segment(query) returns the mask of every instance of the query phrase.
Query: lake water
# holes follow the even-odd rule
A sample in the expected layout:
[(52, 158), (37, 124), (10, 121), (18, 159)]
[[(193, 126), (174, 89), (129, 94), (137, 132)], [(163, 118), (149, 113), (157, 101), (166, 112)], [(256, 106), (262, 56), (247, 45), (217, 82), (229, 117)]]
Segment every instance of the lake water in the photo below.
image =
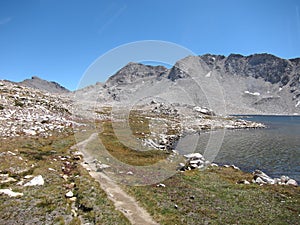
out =
[[(244, 171), (251, 172), (256, 169), (259, 169), (265, 172), (272, 177), (279, 177), (282, 175), (286, 175), (300, 182), (300, 116), (244, 116), (241, 118), (253, 121), (261, 122), (268, 126), (264, 129), (234, 130), (225, 130), (224, 138), (219, 149), (220, 149), (216, 154), (214, 161), (215, 162), (222, 165), (227, 164), (233, 164), (239, 167)], [(202, 153), (204, 152), (211, 134), (201, 134), (197, 147), (197, 151)]]

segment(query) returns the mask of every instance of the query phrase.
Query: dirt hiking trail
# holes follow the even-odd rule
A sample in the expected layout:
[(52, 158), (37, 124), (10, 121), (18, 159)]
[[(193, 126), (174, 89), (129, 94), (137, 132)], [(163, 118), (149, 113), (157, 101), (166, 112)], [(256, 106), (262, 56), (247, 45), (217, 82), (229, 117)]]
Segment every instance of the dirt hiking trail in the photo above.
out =
[(86, 150), (86, 145), (91, 141), (99, 137), (97, 133), (93, 133), (89, 138), (83, 141), (76, 144), (70, 149), (76, 149), (82, 153), (84, 157), (84, 163), (81, 165), (88, 170), (90, 175), (97, 181), (100, 183), (101, 187), (106, 193), (109, 199), (113, 201), (115, 206), (117, 210), (121, 211), (129, 220), (132, 224), (137, 225), (142, 225), (140, 224), (147, 225), (159, 225), (153, 219), (147, 211), (138, 205), (137, 201), (131, 196), (130, 196), (124, 191), (120, 187), (120, 186), (111, 179), (103, 172), (96, 172), (96, 168), (93, 162), (94, 158)]

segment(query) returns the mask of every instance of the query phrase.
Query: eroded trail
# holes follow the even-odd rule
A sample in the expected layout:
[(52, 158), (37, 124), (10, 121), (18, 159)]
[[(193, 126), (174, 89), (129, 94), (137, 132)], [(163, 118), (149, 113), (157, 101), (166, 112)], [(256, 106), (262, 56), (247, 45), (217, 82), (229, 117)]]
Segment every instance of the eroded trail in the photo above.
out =
[(97, 133), (93, 133), (89, 138), (73, 146), (71, 149), (77, 149), (84, 154), (84, 161), (89, 164), (83, 163), (82, 162), (82, 166), (88, 169), (91, 176), (97, 180), (100, 184), (102, 189), (106, 192), (109, 199), (113, 201), (115, 206), (117, 210), (121, 211), (129, 220), (133, 224), (138, 224), (136, 225), (145, 224), (157, 224), (146, 210), (139, 206), (137, 202), (133, 197), (128, 195), (126, 192), (121, 189), (119, 185), (109, 178), (105, 173), (101, 172), (96, 172), (96, 168), (92, 162), (94, 160), (93, 156), (89, 154), (86, 150), (86, 145), (91, 141), (97, 138)]

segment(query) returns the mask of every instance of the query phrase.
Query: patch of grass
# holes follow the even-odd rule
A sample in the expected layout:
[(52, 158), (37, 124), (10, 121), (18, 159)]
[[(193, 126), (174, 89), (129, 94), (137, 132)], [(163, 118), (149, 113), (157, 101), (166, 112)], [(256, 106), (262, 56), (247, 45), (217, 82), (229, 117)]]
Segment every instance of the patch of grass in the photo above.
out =
[(149, 118), (146, 117), (137, 111), (131, 110), (129, 116), (129, 123), (131, 130), (133, 134), (136, 138), (144, 138), (150, 135), (149, 124)]
[[(115, 134), (111, 122), (106, 121), (101, 124), (103, 131), (99, 135), (102, 142), (107, 151), (114, 157), (118, 159), (118, 160), (127, 164), (139, 166), (150, 165), (156, 163), (161, 160), (165, 159), (168, 155), (168, 153), (164, 151), (157, 150), (141, 151), (134, 150), (122, 144), (118, 138)], [(127, 129), (125, 129), (120, 126), (117, 131), (122, 134), (122, 131), (126, 136)]]
[(255, 184), (246, 185), (236, 184), (239, 179), (249, 179), (251, 175), (231, 169), (218, 169), (210, 169), (203, 171), (187, 171), (183, 173), (179, 173), (163, 182), (166, 186), (165, 188), (154, 185), (150, 186), (144, 186), (126, 187), (126, 190), (136, 198), (153, 216), (160, 224), (298, 224), (300, 210), (299, 206), (300, 198), (300, 192), (299, 188), (283, 186), (259, 186)]
[(15, 106), (23, 107), (24, 105), (24, 103), (18, 100), (15, 100), (14, 105), (15, 103)]
[[(9, 172), (17, 181), (9, 183), (0, 184), (0, 188), (12, 188), (14, 191), (24, 193), (24, 196), (16, 198), (11, 198), (5, 195), (1, 195), (0, 202), (0, 224), (52, 224), (55, 220), (55, 224), (81, 224), (80, 219), (73, 216), (71, 210), (73, 204), (77, 204), (78, 208), (77, 214), (82, 217), (85, 223), (96, 224), (119, 224), (118, 221), (122, 224), (130, 224), (121, 212), (115, 210), (113, 203), (108, 199), (105, 193), (94, 179), (81, 166), (78, 161), (74, 160), (69, 151), (70, 147), (75, 144), (74, 136), (61, 134), (46, 138), (20, 137), (14, 138), (0, 139), (0, 172), (3, 173)], [(24, 180), (24, 175), (42, 175), (45, 181), (43, 186), (26, 187), (15, 184), (23, 179), (25, 184), (31, 179)], [(72, 181), (76, 185), (71, 189), (77, 198), (75, 203), (66, 198), (65, 194), (70, 190), (69, 186)], [(67, 180), (63, 179), (61, 175), (67, 175)], [(19, 173), (17, 171), (27, 169), (25, 172)], [(13, 154), (7, 152), (10, 150)], [(90, 206), (89, 210), (85, 210)]]

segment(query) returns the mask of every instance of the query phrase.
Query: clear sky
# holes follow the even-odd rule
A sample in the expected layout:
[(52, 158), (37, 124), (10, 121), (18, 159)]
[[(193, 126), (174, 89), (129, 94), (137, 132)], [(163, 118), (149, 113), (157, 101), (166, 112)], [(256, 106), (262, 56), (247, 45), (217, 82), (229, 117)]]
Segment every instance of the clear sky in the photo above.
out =
[[(127, 43), (144, 40), (159, 40), (172, 42), (184, 46), (199, 55), (207, 53), (227, 55), (231, 53), (239, 53), (244, 55), (266, 52), (285, 58), (291, 58), (300, 57), (300, 1), (296, 0), (180, 0), (126, 0), (17, 0), (0, 0), (0, 79), (19, 81), (35, 75), (48, 80), (55, 81), (72, 90), (76, 88), (82, 76), (92, 62), (99, 57), (114, 48)], [(110, 74), (103, 74), (99, 77), (99, 81), (105, 81)]]

